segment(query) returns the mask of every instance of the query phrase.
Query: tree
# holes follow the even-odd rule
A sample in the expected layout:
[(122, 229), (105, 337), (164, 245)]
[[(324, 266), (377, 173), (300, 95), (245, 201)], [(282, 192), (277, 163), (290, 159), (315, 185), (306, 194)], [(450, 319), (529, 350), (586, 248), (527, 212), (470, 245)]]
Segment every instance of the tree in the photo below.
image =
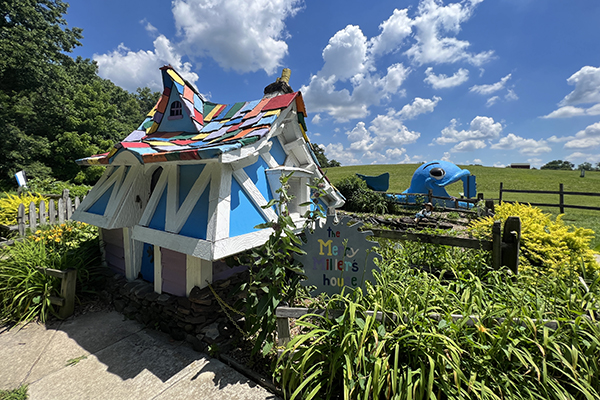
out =
[(594, 170), (593, 166), (591, 163), (587, 162), (583, 162), (583, 163), (578, 165), (577, 169), (581, 170), (581, 169), (589, 171)]
[(321, 146), (316, 143), (311, 143), (311, 147), (319, 163), (322, 168), (333, 167), (338, 167), (342, 165), (337, 161), (333, 159), (332, 160), (328, 160), (328, 159), (325, 155), (325, 151), (324, 147)]
[(72, 61), (70, 57), (63, 53), (70, 52), (77, 46), (82, 45), (79, 41), (82, 37), (82, 29), (78, 28), (68, 29), (63, 15), (67, 12), (68, 4), (60, 0), (2, 0), (0, 11), (0, 55), (0, 89), (4, 92), (27, 90), (34, 90), (56, 76), (56, 67)]
[(68, 5), (60, 0), (30, 0), (12, 1), (0, 0), (0, 52), (0, 130), (0, 181), (14, 185), (14, 173), (23, 168), (30, 177), (47, 177), (91, 183), (97, 179), (102, 167), (81, 168), (75, 164), (74, 160), (111, 150), (114, 143), (122, 139), (143, 121), (147, 112), (151, 110), (160, 95), (147, 88), (139, 89), (136, 94), (132, 94), (97, 75), (97, 65), (93, 61), (79, 57), (75, 59), (64, 53), (79, 45), (82, 30), (78, 28), (67, 29), (64, 17)]
[(573, 170), (573, 169), (575, 165), (572, 163), (568, 161), (558, 160), (554, 160), (542, 166), (541, 169), (560, 170)]

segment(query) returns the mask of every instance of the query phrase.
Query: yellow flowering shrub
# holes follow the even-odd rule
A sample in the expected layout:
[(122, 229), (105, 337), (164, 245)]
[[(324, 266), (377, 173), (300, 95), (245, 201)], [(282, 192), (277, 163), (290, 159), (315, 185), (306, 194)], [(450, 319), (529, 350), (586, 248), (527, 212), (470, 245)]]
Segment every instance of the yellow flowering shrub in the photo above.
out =
[(36, 193), (26, 192), (21, 195), (21, 197), (11, 194), (5, 194), (4, 197), (0, 198), (0, 224), (7, 225), (17, 225), (18, 206), (22, 203), (25, 205), (27, 213), (30, 202), (34, 202), (36, 206), (36, 211), (39, 212), (39, 205), (42, 200), (47, 201), (45, 197)]
[(501, 220), (503, 224), (509, 216), (520, 216), (522, 226), (521, 231), (520, 271), (532, 270), (535, 266), (537, 271), (543, 271), (548, 274), (556, 276), (567, 277), (577, 274), (584, 273), (592, 275), (600, 271), (600, 266), (594, 258), (594, 252), (590, 247), (590, 242), (594, 235), (594, 230), (564, 224), (561, 214), (554, 221), (551, 215), (543, 212), (539, 208), (524, 204), (514, 203), (504, 203), (496, 207), (496, 216), (482, 218), (472, 221), (469, 227), (470, 232), (475, 236), (480, 238), (491, 239), (491, 228), (495, 220)]

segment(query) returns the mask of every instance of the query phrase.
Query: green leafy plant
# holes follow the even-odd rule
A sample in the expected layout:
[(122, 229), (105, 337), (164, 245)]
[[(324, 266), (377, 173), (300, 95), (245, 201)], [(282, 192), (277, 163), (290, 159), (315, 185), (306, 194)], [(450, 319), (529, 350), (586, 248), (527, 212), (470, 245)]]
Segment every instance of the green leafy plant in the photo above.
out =
[(47, 268), (63, 270), (74, 267), (77, 271), (77, 295), (93, 292), (97, 284), (101, 282), (99, 242), (96, 227), (78, 222), (70, 222), (61, 225), (49, 226), (39, 230), (22, 241), (3, 248), (0, 252), (0, 320), (8, 322), (28, 321), (38, 318), (44, 323), (49, 314), (55, 312), (54, 307), (50, 302), (50, 296), (57, 296), (60, 292), (60, 280), (45, 274), (42, 270)]
[(41, 178), (33, 177), (28, 182), (29, 192), (48, 194), (54, 194), (61, 195), (65, 189), (69, 190), (69, 195), (73, 198), (78, 197), (81, 199), (91, 190), (92, 186), (81, 184), (75, 184), (54, 179), (49, 177), (45, 178)]
[(600, 270), (600, 266), (594, 258), (594, 251), (589, 247), (594, 234), (593, 230), (566, 225), (560, 215), (554, 219), (539, 208), (524, 204), (516, 203), (504, 203), (496, 207), (496, 216), (481, 218), (470, 223), (470, 230), (476, 237), (491, 238), (491, 230), (494, 220), (500, 220), (504, 223), (509, 216), (520, 216), (522, 226), (521, 235), (520, 269), (524, 271), (530, 270), (537, 272), (559, 276), (565, 278), (576, 278), (581, 274), (591, 277), (596, 275)]
[[(600, 280), (596, 279), (588, 286), (572, 284), (556, 277), (544, 276), (534, 279), (526, 274), (514, 276), (508, 270), (494, 271), (478, 276), (466, 270), (451, 271), (455, 279), (447, 281), (427, 273), (403, 266), (404, 248), (383, 243), (381, 271), (377, 276), (377, 284), (364, 295), (357, 292), (334, 297), (325, 305), (326, 315), (308, 314), (295, 322), (302, 331), (293, 338), (278, 361), (275, 376), (279, 379), (286, 398), (297, 399), (329, 398), (362, 399), (372, 398), (417, 399), (449, 398), (456, 399), (594, 399), (600, 395), (600, 342), (596, 311), (599, 305)], [(386, 317), (377, 322), (366, 310), (379, 311)], [(561, 321), (552, 328), (543, 325), (548, 319)], [(341, 316), (331, 317), (333, 310), (340, 310)]]
[(24, 204), (27, 213), (30, 202), (34, 202), (36, 206), (36, 212), (39, 212), (39, 206), (41, 201), (43, 200), (47, 202), (49, 200), (40, 194), (25, 192), (20, 197), (14, 194), (4, 193), (4, 196), (0, 198), (0, 224), (7, 225), (16, 225), (17, 223), (18, 209), (20, 204)]
[(372, 190), (368, 188), (365, 182), (361, 179), (355, 176), (351, 176), (343, 179), (335, 183), (336, 189), (345, 197), (346, 201), (343, 207), (344, 210), (355, 212), (365, 212), (382, 214), (395, 212), (398, 206), (394, 200)]
[(28, 385), (23, 385), (13, 390), (0, 390), (0, 400), (27, 400), (28, 398)]
[(255, 249), (247, 257), (240, 257), (240, 262), (251, 265), (249, 281), (241, 286), (240, 290), (244, 291), (248, 294), (243, 301), (245, 310), (246, 328), (248, 335), (257, 335), (253, 350), (253, 354), (262, 348), (263, 355), (269, 353), (274, 346), (276, 325), (275, 309), (282, 303), (291, 303), (298, 293), (302, 270), (294, 261), (292, 257), (293, 253), (303, 254), (303, 250), (298, 247), (302, 242), (295, 232), (296, 226), (289, 214), (289, 204), (293, 197), (288, 192), (289, 187), (288, 182), (292, 174), (280, 176), (281, 187), (276, 191), (280, 198), (272, 200), (262, 208), (276, 207), (278, 216), (277, 220), (258, 225), (258, 229), (272, 228), (273, 232), (265, 244)]

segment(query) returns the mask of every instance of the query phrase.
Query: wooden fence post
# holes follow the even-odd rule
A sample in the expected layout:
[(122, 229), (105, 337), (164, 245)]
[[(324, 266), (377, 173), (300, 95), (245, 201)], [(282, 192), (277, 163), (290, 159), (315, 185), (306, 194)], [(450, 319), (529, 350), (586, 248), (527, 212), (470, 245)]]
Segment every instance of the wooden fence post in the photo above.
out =
[(493, 213), (495, 212), (495, 208), (494, 201), (490, 199), (486, 199), (488, 200), (485, 200), (485, 208), (489, 210)]
[(68, 189), (64, 189), (62, 193), (62, 198), (64, 203), (66, 204), (67, 200), (69, 197), (69, 191)]
[(494, 222), (492, 229), (492, 266), (494, 270), (499, 270), (501, 266), (502, 258), (502, 248), (501, 225), (501, 221), (500, 220)]
[(501, 264), (506, 266), (514, 272), (512, 273), (518, 274), (520, 243), (521, 225), (521, 221), (519, 217), (508, 217), (505, 223), (504, 228), (502, 242), (503, 240), (502, 257)]
[(51, 224), (55, 224), (56, 220), (56, 212), (55, 203), (53, 199), (51, 199), (48, 206), (49, 222)]
[(432, 203), (433, 199), (433, 194), (432, 189), (429, 189), (428, 192), (428, 202), (431, 203)]
[(19, 236), (25, 236), (25, 207), (23, 203), (21, 203), (18, 208), (18, 213), (17, 220)]
[(564, 214), (564, 192), (563, 183), (560, 183), (559, 186), (559, 203), (560, 213), (563, 214)]
[(61, 287), (61, 295), (65, 300), (64, 305), (60, 308), (59, 313), (59, 317), (63, 319), (73, 314), (74, 310), (75, 300), (76, 283), (77, 279), (77, 269), (71, 268), (65, 271), (66, 273), (62, 280)]
[(70, 197), (67, 197), (66, 204), (65, 202), (66, 214), (66, 220), (71, 220), (71, 217), (73, 212), (72, 205), (72, 201)]
[(277, 323), (277, 336), (278, 334), (277, 346), (281, 346), (285, 347), (291, 339), (291, 335), (289, 323), (289, 320), (286, 316), (285, 318), (281, 317), (277, 317), (276, 321)]
[(43, 226), (47, 224), (47, 212), (45, 202), (43, 199), (40, 203), (39, 210), (39, 218), (40, 226)]
[(501, 206), (502, 202), (503, 185), (503, 182), (500, 182), (499, 197), (499, 203)]
[(32, 201), (29, 205), (29, 226), (31, 231), (33, 232), (36, 230), (37, 226), (37, 215), (36, 206), (34, 202)]
[(58, 223), (60, 224), (64, 223), (65, 219), (65, 203), (61, 197), (58, 201)]
[(80, 204), (80, 200), (78, 196), (76, 198), (75, 196), (74, 205), (74, 209), (77, 210)]

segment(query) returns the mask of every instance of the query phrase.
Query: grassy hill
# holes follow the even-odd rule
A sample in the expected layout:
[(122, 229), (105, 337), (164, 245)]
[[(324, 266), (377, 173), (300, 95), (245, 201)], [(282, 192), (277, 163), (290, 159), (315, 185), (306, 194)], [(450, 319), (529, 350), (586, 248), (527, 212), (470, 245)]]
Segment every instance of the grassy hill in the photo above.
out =
[[(503, 182), (505, 189), (536, 190), (546, 190), (559, 191), (559, 183), (563, 183), (565, 191), (588, 192), (600, 193), (600, 171), (587, 171), (584, 178), (580, 178), (580, 171), (531, 170), (477, 166), (459, 166), (464, 169), (468, 169), (476, 177), (478, 193), (484, 193), (484, 198), (498, 200), (500, 183)], [(334, 184), (344, 178), (360, 173), (366, 175), (378, 175), (386, 172), (390, 172), (390, 184), (388, 192), (397, 193), (402, 192), (410, 186), (410, 181), (415, 170), (421, 164), (392, 164), (390, 165), (374, 165), (348, 166), (329, 168), (325, 170), (328, 177)], [(566, 223), (592, 229), (596, 232), (596, 238), (592, 246), (597, 248), (600, 244), (600, 211), (579, 210), (566, 208), (563, 219)], [(558, 204), (559, 196), (555, 194), (522, 194), (504, 193), (503, 200), (513, 201)], [(600, 207), (600, 196), (593, 197), (587, 196), (573, 196), (565, 195), (565, 204), (582, 205)], [(458, 181), (446, 188), (450, 195), (458, 197), (462, 189), (462, 182)], [(559, 208), (543, 208), (544, 211), (558, 216)]]

